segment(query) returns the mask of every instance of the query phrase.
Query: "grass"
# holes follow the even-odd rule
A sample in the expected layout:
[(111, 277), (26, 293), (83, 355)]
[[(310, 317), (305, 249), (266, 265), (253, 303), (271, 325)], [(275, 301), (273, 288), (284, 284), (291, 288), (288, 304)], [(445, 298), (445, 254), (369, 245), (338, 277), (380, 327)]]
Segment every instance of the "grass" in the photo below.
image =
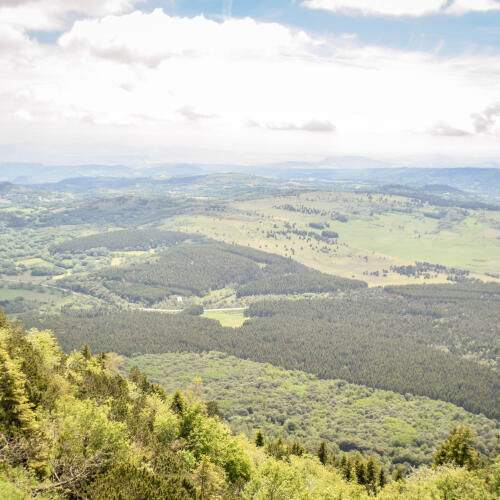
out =
[[(229, 243), (236, 243), (291, 257), (309, 266), (324, 272), (366, 280), (371, 285), (401, 284), (430, 282), (439, 283), (447, 282), (444, 273), (430, 280), (416, 279), (389, 272), (387, 277), (383, 277), (381, 271), (393, 265), (404, 265), (422, 261), (470, 270), (477, 277), (487, 279), (483, 273), (500, 273), (500, 241), (499, 237), (500, 215), (496, 212), (468, 211), (468, 215), (454, 209), (448, 209), (445, 218), (438, 220), (424, 216), (426, 212), (437, 211), (427, 206), (414, 208), (411, 214), (398, 211), (407, 206), (408, 200), (402, 197), (374, 195), (370, 201), (366, 194), (346, 193), (325, 193), (318, 192), (293, 196), (253, 200), (249, 202), (233, 202), (231, 206), (233, 210), (226, 215), (208, 216), (182, 216), (169, 221), (169, 229), (174, 224), (175, 229), (198, 233)], [(328, 253), (321, 252), (322, 243), (308, 243), (291, 234), (286, 237), (279, 235), (276, 239), (267, 237), (267, 231), (283, 231), (286, 223), (295, 223), (298, 230), (310, 230), (310, 222), (329, 222), (331, 230), (338, 232), (340, 245)], [(327, 215), (307, 214), (276, 208), (288, 204), (327, 212)], [(333, 211), (348, 215), (349, 219), (347, 223), (331, 220), (329, 213)], [(378, 270), (379, 276), (371, 275)]]
[(30, 290), (16, 289), (0, 288), (0, 300), (12, 300), (18, 297), (24, 297), (25, 300), (34, 300), (38, 302), (45, 302), (49, 299), (58, 298), (62, 295), (59, 292), (45, 288), (44, 287), (45, 293), (38, 290)]
[(50, 263), (40, 258), (35, 257), (33, 258), (25, 259), (18, 262), (18, 264), (23, 264), (28, 267), (41, 266), (53, 266)]
[(244, 317), (244, 310), (239, 310), (237, 311), (205, 311), (202, 316), (208, 318), (216, 320), (220, 322), (221, 326), (226, 327), (231, 327), (236, 328), (240, 327), (247, 318)]

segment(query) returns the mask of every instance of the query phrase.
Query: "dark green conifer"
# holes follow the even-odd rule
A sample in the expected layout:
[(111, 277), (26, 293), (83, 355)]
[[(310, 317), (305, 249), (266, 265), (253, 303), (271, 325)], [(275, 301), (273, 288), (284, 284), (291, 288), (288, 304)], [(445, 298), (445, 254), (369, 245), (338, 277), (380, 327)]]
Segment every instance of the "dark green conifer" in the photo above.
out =
[(404, 474), (402, 469), (399, 467), (397, 467), (394, 472), (393, 475), (394, 482), (395, 481), (400, 481), (404, 478)]
[(349, 481), (352, 479), (352, 462), (350, 458), (348, 457), (345, 462), (345, 464), (343, 470), (343, 475), (346, 480)]
[(90, 360), (92, 357), (92, 353), (90, 348), (88, 344), (84, 344), (81, 349), (81, 353), (86, 360)]
[(324, 465), (327, 463), (328, 457), (328, 451), (327, 446), (325, 441), (323, 439), (320, 444), (317, 451), (317, 455), (321, 463)]
[(364, 463), (360, 460), (356, 460), (355, 465), (355, 473), (357, 482), (361, 485), (365, 485), (367, 483), (366, 478), (366, 468)]
[(387, 482), (386, 476), (385, 469), (382, 467), (379, 472), (378, 477), (378, 484), (380, 488), (384, 488)]
[(263, 432), (260, 430), (258, 430), (255, 437), (255, 445), (258, 447), (263, 447), (265, 442), (265, 438)]
[(9, 354), (4, 348), (0, 346), (0, 428), (3, 427), (6, 432), (11, 435), (19, 433), (28, 434), (36, 429), (35, 416), (32, 409), (32, 405), (29, 401), (26, 395), (25, 388), (26, 381), (23, 373), (16, 362), (10, 358)]
[(174, 412), (181, 416), (183, 415), (186, 407), (186, 403), (183, 395), (178, 389), (173, 395), (172, 399), (171, 408)]
[(370, 457), (366, 465), (366, 478), (367, 484), (374, 485), (375, 485), (376, 481), (376, 465), (374, 460), (373, 457)]
[(305, 452), (305, 449), (301, 443), (296, 439), (295, 439), (292, 444), (290, 448), (290, 454), (298, 456), (302, 456)]

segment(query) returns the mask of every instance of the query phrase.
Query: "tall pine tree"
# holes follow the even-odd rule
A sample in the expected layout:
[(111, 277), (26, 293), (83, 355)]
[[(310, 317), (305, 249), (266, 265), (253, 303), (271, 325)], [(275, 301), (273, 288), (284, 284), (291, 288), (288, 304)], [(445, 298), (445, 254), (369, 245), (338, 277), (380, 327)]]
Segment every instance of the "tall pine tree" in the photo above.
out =
[(32, 405), (26, 396), (25, 387), (26, 380), (24, 375), (15, 361), (11, 359), (6, 349), (0, 343), (0, 425), (8, 435), (25, 434), (35, 431), (37, 427), (34, 413), (32, 409)]
[(328, 451), (327, 446), (325, 441), (321, 441), (317, 451), (317, 455), (321, 463), (324, 465), (327, 463), (328, 457)]

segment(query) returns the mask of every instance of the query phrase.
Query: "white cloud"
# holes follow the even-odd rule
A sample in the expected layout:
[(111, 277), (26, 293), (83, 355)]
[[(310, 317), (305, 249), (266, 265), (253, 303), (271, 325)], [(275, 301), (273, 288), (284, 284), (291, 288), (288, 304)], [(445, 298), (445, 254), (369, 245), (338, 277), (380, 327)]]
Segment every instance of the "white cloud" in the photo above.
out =
[(269, 123), (261, 124), (254, 121), (250, 121), (250, 126), (255, 126), (266, 129), (270, 130), (287, 131), (296, 131), (319, 132), (335, 132), (336, 128), (330, 121), (326, 120), (312, 119), (306, 122), (297, 124), (298, 123)]
[(380, 15), (385, 16), (420, 16), (437, 13), (446, 5), (447, 0), (304, 0), (301, 5), (310, 9), (324, 10), (346, 14)]
[(110, 14), (118, 14), (131, 10), (137, 4), (145, 0), (1, 0), (0, 5), (0, 19), (5, 23), (20, 29), (48, 31), (64, 29), (69, 14), (82, 14), (87, 16), (98, 17)]
[[(0, 34), (0, 148), (15, 148), (38, 159), (78, 157), (77, 161), (123, 156), (149, 158), (159, 161), (223, 161), (252, 162), (339, 154), (394, 154), (410, 152), (439, 153), (448, 148), (457, 154), (500, 154), (494, 103), (499, 102), (498, 54), (466, 54), (449, 59), (426, 53), (391, 50), (338, 39), (324, 39), (277, 24), (230, 18), (218, 23), (203, 17), (187, 18), (172, 17), (158, 10), (149, 14), (138, 12), (77, 21), (61, 36), (56, 46), (35, 43), (14, 27)], [(464, 140), (460, 130), (477, 132)]]
[(275, 23), (259, 23), (249, 18), (227, 20), (221, 23), (210, 20), (202, 16), (191, 18), (168, 17), (160, 8), (149, 14), (137, 11), (127, 16), (109, 16), (99, 20), (86, 20), (76, 22), (71, 30), (60, 38), (59, 45), (65, 49), (86, 51), (95, 55), (125, 63), (141, 63), (147, 66), (155, 66), (164, 60), (174, 57), (198, 58), (214, 56), (232, 58), (244, 57), (262, 58), (289, 55), (295, 57), (300, 55), (309, 56), (314, 47), (322, 44), (301, 31), (295, 33), (283, 26)]
[(461, 15), (466, 14), (470, 12), (486, 12), (500, 10), (500, 3), (496, 0), (455, 0), (449, 7), (445, 12), (452, 14)]
[(355, 33), (344, 33), (340, 35), (340, 38), (346, 40), (353, 40), (357, 39), (357, 34)]
[(444, 122), (440, 122), (430, 129), (429, 132), (431, 135), (449, 137), (461, 137), (470, 136), (471, 133), (462, 129), (456, 128), (451, 126)]
[(29, 43), (28, 37), (20, 31), (11, 25), (0, 22), (0, 52), (9, 52), (16, 51), (24, 45)]
[(305, 0), (300, 4), (304, 7), (316, 10), (321, 10), (350, 15), (372, 15), (402, 17), (400, 16), (418, 17), (427, 15), (444, 14), (462, 15), (471, 12), (484, 12), (500, 10), (500, 3), (496, 0), (455, 0), (450, 2), (449, 0)]
[(479, 113), (474, 113), (472, 116), (474, 122), (474, 126), (476, 133), (483, 134), (494, 133), (494, 128), (498, 119), (500, 118), (500, 101), (499, 103), (493, 104), (487, 107)]
[(14, 118), (26, 121), (32, 121), (33, 117), (31, 113), (27, 110), (23, 109), (20, 109), (15, 111), (12, 115)]

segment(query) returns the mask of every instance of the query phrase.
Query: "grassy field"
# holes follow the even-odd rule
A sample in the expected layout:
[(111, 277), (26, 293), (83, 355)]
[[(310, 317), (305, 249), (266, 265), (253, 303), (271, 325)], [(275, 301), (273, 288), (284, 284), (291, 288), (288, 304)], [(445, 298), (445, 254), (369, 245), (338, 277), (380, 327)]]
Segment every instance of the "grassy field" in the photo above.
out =
[[(299, 195), (231, 203), (232, 211), (224, 215), (179, 217), (168, 221), (168, 227), (202, 234), (229, 243), (233, 242), (290, 257), (321, 271), (342, 276), (363, 279), (372, 285), (389, 284), (422, 283), (423, 279), (410, 278), (389, 272), (385, 278), (381, 271), (395, 265), (406, 265), (421, 261), (464, 269), (483, 279), (492, 279), (484, 273), (500, 274), (500, 215), (496, 212), (448, 209), (440, 220), (428, 216), (439, 212), (434, 206), (411, 207), (412, 213), (403, 213), (408, 207), (408, 199), (394, 196), (373, 195), (350, 193), (308, 193)], [(329, 229), (338, 232), (340, 236), (337, 245), (326, 245), (321, 242), (306, 242), (294, 234), (269, 236), (270, 232), (285, 231), (287, 225), (296, 223), (296, 229), (311, 231), (310, 223), (329, 223)], [(278, 208), (286, 205), (306, 208), (317, 213), (305, 213)], [(333, 212), (344, 214), (350, 219), (345, 223), (330, 219)], [(443, 273), (424, 282), (444, 283), (447, 279)]]
[(0, 300), (12, 300), (18, 297), (22, 297), (26, 300), (34, 300), (40, 302), (46, 302), (50, 299), (59, 298), (61, 297), (61, 293), (55, 290), (44, 288), (33, 290), (16, 289), (6, 288), (0, 288)]
[[(11, 304), (18, 304), (23, 310), (14, 309), (15, 314), (29, 310), (34, 310), (51, 311), (58, 310), (63, 305), (72, 302), (74, 299), (68, 295), (66, 295), (60, 291), (45, 287), (37, 286), (33, 289), (13, 288), (8, 288), (4, 287), (0, 288), (0, 301), (10, 301)], [(5, 282), (0, 281), (0, 285), (5, 286)], [(18, 302), (21, 297), (23, 302)], [(9, 307), (6, 308), (9, 312)]]
[(205, 311), (202, 316), (208, 318), (213, 319), (219, 321), (222, 326), (227, 327), (231, 327), (236, 328), (240, 327), (247, 318), (244, 317), (244, 311), (240, 310), (234, 311), (229, 310), (225, 311)]
[(31, 267), (40, 266), (50, 266), (52, 265), (48, 262), (40, 258), (31, 258), (22, 260), (18, 262), (18, 264), (22, 264), (29, 268)]
[(322, 438), (346, 451), (356, 449), (376, 453), (395, 463), (422, 463), (430, 460), (435, 448), (458, 423), (467, 423), (474, 428), (482, 452), (491, 452), (496, 444), (497, 423), (480, 415), (473, 415), (452, 404), (409, 395), (404, 396), (389, 391), (377, 390), (336, 380), (319, 380), (315, 376), (298, 371), (287, 371), (267, 364), (248, 361), (213, 352), (204, 354), (185, 353), (144, 355), (125, 360), (124, 370), (136, 365), (147, 372), (151, 379), (164, 385), (169, 392), (177, 388), (188, 389), (208, 400), (215, 400), (234, 431), (252, 436), (260, 428), (269, 436), (282, 435), (285, 439), (300, 438), (314, 448)]

